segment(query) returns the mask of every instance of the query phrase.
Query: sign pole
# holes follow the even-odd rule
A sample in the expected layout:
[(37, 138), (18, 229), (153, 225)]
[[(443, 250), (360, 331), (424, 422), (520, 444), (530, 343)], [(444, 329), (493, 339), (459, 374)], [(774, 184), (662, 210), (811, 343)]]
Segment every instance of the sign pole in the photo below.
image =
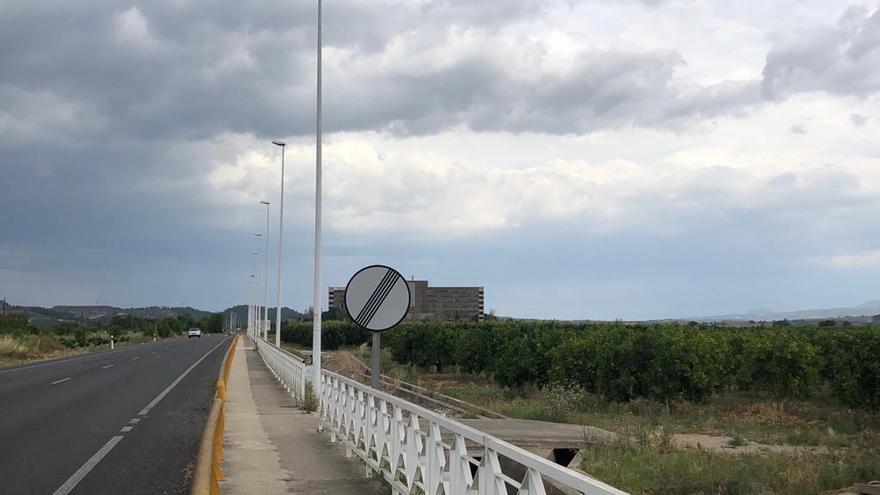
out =
[(379, 389), (381, 368), (381, 343), (380, 332), (373, 332), (372, 337), (371, 364), (371, 387), (375, 389)]
[(370, 386), (374, 389), (378, 389), (381, 382), (381, 342), (380, 333), (396, 326), (407, 316), (411, 302), (410, 287), (400, 273), (386, 265), (370, 265), (356, 272), (346, 286), (344, 298), (345, 310), (353, 322), (361, 328), (373, 332), (370, 362), (371, 377)]

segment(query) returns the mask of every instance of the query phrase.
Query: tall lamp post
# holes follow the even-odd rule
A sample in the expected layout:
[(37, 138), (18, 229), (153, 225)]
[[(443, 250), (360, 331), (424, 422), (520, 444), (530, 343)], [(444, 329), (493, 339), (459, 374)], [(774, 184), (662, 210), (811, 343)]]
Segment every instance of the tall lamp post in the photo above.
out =
[(320, 302), (321, 298), (320, 289), (320, 252), (321, 242), (322, 206), (322, 65), (322, 1), (318, 0), (317, 21), (317, 71), (316, 78), (317, 82), (316, 115), (316, 193), (314, 253), (313, 308), (313, 384), (314, 392), (320, 404), (321, 392), (321, 309)]
[[(254, 312), (255, 307), (254, 304), (254, 287), (255, 275), (251, 273), (249, 277), (250, 287), (250, 294), (249, 317), (249, 330), (253, 339), (256, 340), (256, 334)], [(252, 264), (251, 266), (256, 266)]]
[[(259, 266), (259, 260), (255, 259), (256, 263), (250, 265), (255, 268), (256, 276), (255, 280), (254, 297), (255, 304), (254, 315), (255, 327), (258, 336), (262, 336), (262, 324), (260, 321), (260, 307), (259, 288), (261, 284), (262, 274), (262, 267)], [(253, 251), (250, 253), (255, 256), (259, 257), (259, 252)]]
[(272, 144), (281, 147), (281, 190), (280, 195), (279, 218), (278, 250), (277, 271), (277, 285), (276, 290), (277, 294), (276, 307), (276, 326), (275, 343), (276, 347), (280, 347), (280, 341), (282, 310), (282, 253), (283, 231), (284, 193), (285, 165), (285, 157), (286, 143), (281, 141), (272, 141)]
[(264, 292), (263, 296), (264, 310), (263, 318), (265, 323), (267, 337), (268, 339), (268, 333), (270, 326), (268, 315), (268, 272), (269, 264), (268, 266), (269, 250), (269, 226), (270, 202), (266, 201), (260, 201), (260, 204), (266, 205), (266, 219), (265, 242), (265, 265), (264, 274), (265, 272), (264, 281)]

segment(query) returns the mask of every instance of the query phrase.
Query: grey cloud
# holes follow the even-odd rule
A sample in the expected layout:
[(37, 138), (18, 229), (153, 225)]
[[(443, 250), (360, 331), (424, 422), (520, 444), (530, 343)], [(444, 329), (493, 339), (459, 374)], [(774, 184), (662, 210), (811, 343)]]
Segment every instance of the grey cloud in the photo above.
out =
[[(136, 136), (145, 139), (199, 139), (225, 132), (252, 132), (262, 136), (311, 134), (314, 102), (314, 7), (305, 3), (206, 0), (199, 2), (152, 2), (136, 5), (145, 20), (149, 39), (143, 46), (118, 39), (119, 17), (129, 8), (97, 0), (80, 6), (61, 5), (55, 10), (38, 5), (0, 14), (0, 60), (5, 68), (0, 83), (11, 90), (44, 95), (81, 109), (97, 127), (70, 126), (69, 133), (80, 137), (91, 129), (93, 137)], [(688, 87), (673, 81), (673, 73), (683, 62), (676, 52), (637, 53), (593, 51), (581, 53), (562, 74), (535, 67), (536, 74), (521, 78), (511, 75), (488, 45), (478, 54), (462, 55), (447, 68), (401, 73), (381, 65), (356, 78), (346, 70), (346, 60), (326, 68), (327, 131), (383, 130), (403, 134), (432, 133), (460, 125), (480, 130), (580, 133), (603, 128), (631, 125), (672, 128), (696, 119), (737, 111), (758, 98), (755, 82), (730, 82), (707, 87)], [(482, 2), (455, 0), (382, 4), (352, 0), (325, 5), (325, 40), (328, 46), (356, 58), (383, 52), (390, 41), (405, 33), (416, 42), (404, 56), (416, 60), (437, 44), (449, 43), (450, 33), (456, 26), (490, 35), (498, 27), (533, 19), (544, 7), (544, 1)], [(19, 109), (10, 118), (19, 119), (36, 108)], [(539, 44), (526, 49), (542, 50)]]
[[(394, 77), (378, 72), (361, 85), (353, 85), (334, 100), (329, 100), (328, 122), (345, 129), (378, 128), (401, 134), (422, 134), (462, 125), (480, 131), (540, 132), (554, 134), (584, 133), (599, 129), (633, 125), (662, 128), (677, 128), (696, 119), (734, 112), (761, 98), (756, 82), (729, 82), (707, 87), (685, 86), (673, 82), (673, 74), (682, 61), (676, 52), (655, 52), (638, 54), (618, 52), (591, 52), (577, 57), (563, 74), (543, 73), (537, 67), (538, 77), (521, 78), (511, 77), (501, 62), (487, 53), (462, 59), (452, 66), (413, 74), (399, 74)], [(341, 87), (344, 73), (332, 80)]]
[(853, 113), (849, 117), (852, 124), (857, 127), (863, 127), (868, 122), (869, 118), (866, 116), (861, 114)]
[(835, 94), (863, 97), (877, 92), (880, 88), (880, 72), (876, 71), (880, 63), (880, 8), (872, 13), (865, 9), (853, 7), (849, 9), (836, 25), (819, 27), (796, 32), (773, 48), (767, 56), (763, 74), (762, 90), (765, 98), (778, 99), (797, 92), (822, 90)]

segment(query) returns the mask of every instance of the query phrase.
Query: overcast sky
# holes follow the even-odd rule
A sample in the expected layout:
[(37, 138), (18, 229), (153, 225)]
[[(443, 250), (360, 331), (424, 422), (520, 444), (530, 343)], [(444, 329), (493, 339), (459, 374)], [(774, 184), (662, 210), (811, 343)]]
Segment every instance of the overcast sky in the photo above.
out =
[[(379, 261), (434, 285), (484, 285), (487, 309), (517, 317), (633, 319), (734, 313), (757, 308), (790, 309), (851, 306), (880, 296), (880, 2), (830, 0), (738, 2), (698, 0), (326, 0), (324, 6), (325, 231), (322, 286), (343, 285), (356, 268)], [(314, 208), (315, 2), (294, 0), (0, 1), (0, 295), (14, 304), (186, 305), (215, 310), (247, 302), (247, 279), (266, 217), (260, 199), (272, 201), (270, 272), (275, 269), (281, 155), (270, 139), (287, 140), (284, 304), (298, 309), (310, 305)]]

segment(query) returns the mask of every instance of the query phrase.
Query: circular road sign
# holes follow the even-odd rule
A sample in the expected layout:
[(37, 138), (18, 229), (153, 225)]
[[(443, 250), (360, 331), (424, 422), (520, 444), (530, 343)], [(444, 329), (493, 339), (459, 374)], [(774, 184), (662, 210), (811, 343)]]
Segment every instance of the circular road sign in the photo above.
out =
[(355, 273), (346, 286), (345, 297), (345, 307), (348, 314), (356, 324), (365, 329), (376, 332), (387, 330), (395, 326), (403, 320), (409, 310), (411, 298), (409, 287), (404, 278), (395, 270), (385, 265), (373, 265), (363, 268)]

